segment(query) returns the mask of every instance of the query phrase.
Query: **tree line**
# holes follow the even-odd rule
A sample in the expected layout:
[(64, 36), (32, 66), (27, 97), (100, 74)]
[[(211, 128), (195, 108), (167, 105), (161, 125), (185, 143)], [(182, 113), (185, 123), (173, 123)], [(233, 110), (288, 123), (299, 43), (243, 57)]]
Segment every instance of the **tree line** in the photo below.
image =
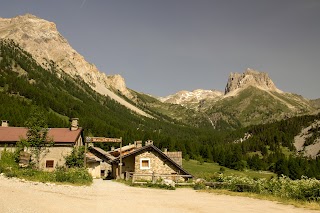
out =
[[(80, 124), (85, 130), (86, 136), (122, 137), (125, 144), (131, 143), (137, 140), (153, 140), (155, 145), (160, 148), (167, 148), (172, 151), (182, 151), (185, 158), (217, 162), (223, 166), (240, 170), (248, 168), (256, 170), (267, 170), (287, 175), (293, 178), (300, 178), (302, 174), (307, 176), (320, 178), (320, 161), (319, 157), (315, 159), (305, 158), (295, 154), (293, 143), (294, 136), (298, 134), (302, 128), (312, 123), (315, 119), (319, 119), (319, 115), (296, 117), (269, 124), (253, 126), (234, 130), (215, 130), (206, 126), (198, 128), (172, 120), (158, 112), (156, 115), (157, 119), (152, 119), (137, 115), (108, 97), (99, 94), (94, 91), (80, 78), (72, 78), (57, 67), (53, 61), (48, 62), (46, 69), (41, 66), (25, 51), (12, 41), (8, 40), (0, 40), (0, 119), (9, 120), (11, 126), (25, 126), (25, 122), (30, 115), (31, 109), (35, 107), (43, 113), (49, 127), (69, 127), (69, 118), (78, 116)], [(239, 144), (234, 141), (243, 137), (246, 132), (253, 136)], [(105, 149), (110, 149), (106, 144), (98, 145)], [(25, 72), (17, 72), (21, 69)]]

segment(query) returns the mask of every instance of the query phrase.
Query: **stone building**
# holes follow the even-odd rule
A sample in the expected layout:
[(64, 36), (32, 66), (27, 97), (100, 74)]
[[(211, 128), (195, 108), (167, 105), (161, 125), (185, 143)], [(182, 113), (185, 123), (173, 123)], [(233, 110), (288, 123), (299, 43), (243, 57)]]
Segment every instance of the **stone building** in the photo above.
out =
[[(121, 149), (122, 157), (122, 172), (121, 176), (131, 175), (140, 176), (139, 179), (144, 179), (151, 180), (153, 174), (159, 177), (164, 177), (170, 179), (179, 176), (184, 177), (181, 179), (187, 179), (193, 177), (187, 171), (183, 169), (181, 164), (182, 160), (181, 152), (175, 157), (180, 156), (181, 158), (176, 161), (167, 155), (170, 151), (165, 153), (153, 145), (152, 141), (147, 141), (145, 146), (142, 146), (142, 141), (137, 141), (134, 145), (130, 145), (126, 146)], [(109, 162), (112, 166), (112, 176), (115, 178), (119, 176), (120, 150), (116, 148), (116, 150), (108, 152), (110, 154), (115, 158), (109, 160)]]
[[(65, 166), (65, 157), (70, 154), (74, 147), (78, 147), (83, 145), (83, 129), (78, 126), (78, 118), (73, 118), (71, 124), (71, 128), (48, 128), (48, 138), (52, 139), (54, 143), (52, 147), (48, 147), (46, 151), (40, 156), (40, 163), (39, 168), (45, 170), (50, 171), (54, 170), (58, 166)], [(0, 129), (0, 154), (5, 149), (10, 151), (14, 151), (18, 142), (22, 139), (26, 139), (27, 137), (28, 128), (24, 127), (10, 127), (8, 121), (2, 121)]]
[[(86, 155), (86, 168), (87, 168), (89, 173), (91, 174), (93, 178), (106, 178), (108, 175), (108, 173), (111, 173), (111, 165), (103, 160), (104, 159), (97, 156), (100, 156), (96, 153), (98, 152), (94, 152), (94, 149), (89, 149), (92, 151), (87, 152)], [(99, 149), (99, 152), (103, 152), (107, 153), (105, 151), (97, 147), (94, 148)], [(93, 154), (94, 153), (96, 154)]]

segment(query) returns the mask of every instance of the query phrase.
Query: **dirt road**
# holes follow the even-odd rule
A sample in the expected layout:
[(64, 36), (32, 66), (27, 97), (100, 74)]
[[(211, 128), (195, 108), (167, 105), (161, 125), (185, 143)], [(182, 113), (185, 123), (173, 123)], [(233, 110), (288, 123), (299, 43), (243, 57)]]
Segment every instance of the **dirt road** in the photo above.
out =
[(216, 212), (220, 213), (231, 212), (240, 212), (283, 213), (297, 213), (320, 212), (296, 208), (292, 206), (283, 205), (272, 202), (240, 197), (236, 197), (197, 192), (191, 189), (163, 190), (131, 187), (111, 181), (95, 180), (92, 186), (88, 187), (83, 187), (56, 185), (40, 183), (25, 182), (17, 179), (10, 179), (0, 176), (0, 212), (18, 213), (55, 212), (75, 212), (79, 213), (104, 212), (115, 212), (119, 213), (128, 212), (141, 212), (156, 213), (160, 212), (171, 213), (184, 212), (182, 213), (193, 212), (201, 213), (210, 212)]

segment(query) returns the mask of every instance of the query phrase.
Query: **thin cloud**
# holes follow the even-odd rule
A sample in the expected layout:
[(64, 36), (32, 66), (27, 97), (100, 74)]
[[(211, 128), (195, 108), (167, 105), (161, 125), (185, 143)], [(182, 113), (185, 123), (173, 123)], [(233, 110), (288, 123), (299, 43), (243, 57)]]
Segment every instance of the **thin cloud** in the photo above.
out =
[(83, 7), (86, 1), (87, 0), (83, 0), (83, 1), (80, 7), (81, 9)]

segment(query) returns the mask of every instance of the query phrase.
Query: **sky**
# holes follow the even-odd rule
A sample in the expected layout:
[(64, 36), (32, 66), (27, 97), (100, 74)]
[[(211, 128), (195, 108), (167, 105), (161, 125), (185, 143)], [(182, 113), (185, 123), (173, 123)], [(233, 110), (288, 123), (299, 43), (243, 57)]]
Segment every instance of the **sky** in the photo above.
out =
[(98, 69), (108, 75), (119, 74), (124, 77), (128, 88), (157, 96), (167, 96), (181, 90), (210, 89), (224, 91), (230, 72), (236, 72), (243, 73), (246, 68), (267, 72), (278, 88), (284, 91), (298, 94), (310, 99), (320, 98), (320, 0), (314, 0), (53, 0), (1, 0), (0, 17), (8, 18), (29, 13), (50, 21), (55, 22), (59, 31), (76, 51), (83, 55), (87, 61), (96, 65)]

